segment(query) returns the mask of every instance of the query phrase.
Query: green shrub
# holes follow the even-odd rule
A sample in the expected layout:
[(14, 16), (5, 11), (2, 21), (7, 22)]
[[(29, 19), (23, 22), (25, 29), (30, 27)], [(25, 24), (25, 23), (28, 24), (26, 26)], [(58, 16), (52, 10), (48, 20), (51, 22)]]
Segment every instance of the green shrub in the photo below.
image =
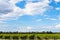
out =
[(21, 40), (26, 40), (27, 38), (27, 36), (21, 36)]
[(29, 40), (34, 40), (35, 35), (33, 35), (29, 37)]

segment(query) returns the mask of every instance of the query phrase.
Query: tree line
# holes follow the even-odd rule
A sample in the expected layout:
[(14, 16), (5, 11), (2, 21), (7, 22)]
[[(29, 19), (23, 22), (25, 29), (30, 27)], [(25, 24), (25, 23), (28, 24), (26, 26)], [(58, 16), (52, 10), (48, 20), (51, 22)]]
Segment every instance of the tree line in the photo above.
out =
[(30, 33), (37, 34), (56, 34), (56, 33), (60, 34), (60, 32), (54, 32), (50, 31), (44, 32), (46, 31), (38, 32), (17, 32), (19, 31), (15, 32), (4, 32), (0, 31), (0, 34), (30, 34), (28, 33), (32, 34)]

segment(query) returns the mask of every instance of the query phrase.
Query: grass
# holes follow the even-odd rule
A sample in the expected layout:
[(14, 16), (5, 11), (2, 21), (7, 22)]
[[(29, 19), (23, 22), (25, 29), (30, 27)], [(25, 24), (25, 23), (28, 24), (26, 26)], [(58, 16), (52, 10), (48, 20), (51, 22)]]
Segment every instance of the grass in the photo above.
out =
[(15, 36), (20, 37), (25, 37), (23, 36), (29, 37), (34, 35), (34, 37), (38, 37), (43, 39), (48, 38), (48, 39), (52, 39), (57, 38), (55, 39), (60, 39), (60, 34), (0, 34), (0, 38), (2, 38), (2, 39), (6, 37), (4, 36), (10, 36), (11, 38)]
[(60, 34), (38, 34), (36, 35), (42, 38), (45, 38), (46, 37), (50, 39), (53, 39), (54, 37), (58, 39), (60, 39)]

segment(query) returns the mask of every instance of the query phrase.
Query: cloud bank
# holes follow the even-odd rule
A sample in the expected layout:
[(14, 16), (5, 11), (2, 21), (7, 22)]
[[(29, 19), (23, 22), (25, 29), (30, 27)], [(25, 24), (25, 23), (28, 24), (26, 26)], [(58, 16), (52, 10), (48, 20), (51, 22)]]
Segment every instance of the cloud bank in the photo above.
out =
[(41, 1), (37, 0), (40, 2), (37, 2), (33, 3), (32, 0), (31, 1), (29, 0), (25, 1), (26, 3), (25, 7), (26, 8), (22, 9), (21, 8), (16, 6), (16, 3), (23, 1), (24, 0), (3, 0), (5, 1), (1, 0), (0, 1), (0, 20), (14, 20), (20, 17), (20, 16), (27, 15), (41, 15), (46, 11), (48, 10), (50, 6), (49, 5), (50, 1), (49, 3), (49, 0), (43, 0)]

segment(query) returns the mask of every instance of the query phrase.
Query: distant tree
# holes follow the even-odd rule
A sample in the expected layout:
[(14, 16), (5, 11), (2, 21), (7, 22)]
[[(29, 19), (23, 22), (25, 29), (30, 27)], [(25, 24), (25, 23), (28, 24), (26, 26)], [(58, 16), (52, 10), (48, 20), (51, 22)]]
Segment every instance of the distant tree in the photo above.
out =
[(54, 32), (50, 31), (45, 32), (48, 34), (52, 34)]
[(44, 34), (47, 32), (43, 31), (40, 33)]

